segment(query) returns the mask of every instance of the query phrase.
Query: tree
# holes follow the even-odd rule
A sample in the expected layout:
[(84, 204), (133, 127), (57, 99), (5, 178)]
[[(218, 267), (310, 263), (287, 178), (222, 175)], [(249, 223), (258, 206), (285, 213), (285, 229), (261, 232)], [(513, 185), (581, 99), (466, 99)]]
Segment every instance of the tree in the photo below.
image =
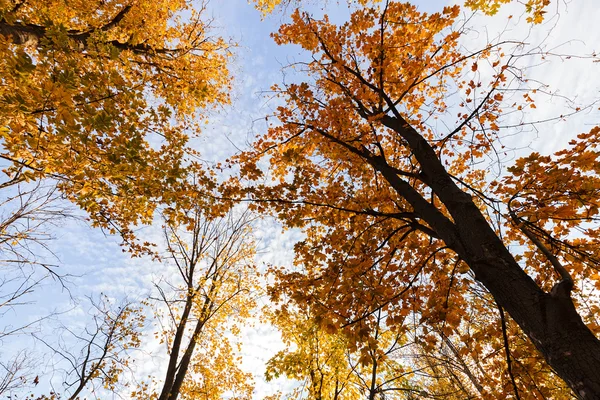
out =
[[(65, 398), (69, 400), (78, 400), (85, 391), (98, 395), (102, 390), (115, 391), (121, 388), (120, 379), (123, 372), (129, 368), (130, 358), (130, 350), (140, 347), (140, 332), (145, 320), (141, 307), (129, 303), (118, 306), (113, 305), (107, 296), (103, 296), (97, 301), (90, 299), (91, 307), (89, 312), (93, 322), (80, 331), (64, 325), (58, 329), (58, 340), (36, 337), (36, 339), (48, 347), (53, 354), (55, 370), (63, 380)], [(59, 399), (63, 397), (60, 393), (53, 392), (46, 396), (42, 396), (37, 399)]]
[[(89, 394), (99, 397), (109, 394), (136, 399), (220, 399), (224, 396), (233, 399), (246, 399), (251, 397), (253, 387), (250, 374), (240, 369), (239, 345), (240, 323), (248, 317), (253, 309), (257, 278), (253, 263), (254, 247), (250, 228), (253, 220), (248, 212), (237, 214), (231, 213), (222, 218), (209, 218), (199, 206), (187, 212), (187, 224), (173, 222), (165, 218), (164, 233), (166, 244), (166, 254), (164, 258), (165, 275), (179, 279), (163, 278), (156, 285), (157, 296), (137, 304), (129, 303), (119, 307), (113, 306), (106, 296), (99, 302), (93, 303), (92, 316), (93, 322), (80, 331), (71, 327), (61, 326), (59, 340), (37, 337), (54, 353), (56, 360), (52, 373), (59, 375), (64, 383), (63, 394), (57, 390), (37, 399), (77, 399)], [(147, 314), (150, 309), (154, 309), (155, 338), (165, 345), (168, 356), (162, 372), (165, 377), (141, 377), (134, 366), (146, 361), (143, 347), (152, 340), (148, 331)], [(45, 382), (47, 373), (40, 377)]]
[[(50, 232), (53, 227), (71, 216), (68, 208), (61, 204), (59, 195), (53, 186), (44, 186), (40, 182), (28, 185), (23, 183), (16, 184), (10, 189), (6, 188), (2, 189), (0, 225), (0, 318), (9, 312), (17, 314), (19, 306), (28, 303), (27, 296), (37, 288), (41, 282), (50, 277), (55, 278), (61, 281), (64, 277), (47, 258), (53, 256), (48, 243), (52, 238)], [(24, 326), (0, 326), (0, 340), (5, 340), (8, 336), (23, 332), (26, 327), (31, 327), (39, 321), (30, 321)]]
[(0, 395), (9, 396), (16, 391), (32, 385), (39, 359), (37, 355), (29, 349), (16, 349), (14, 341), (17, 337), (27, 335), (40, 329), (43, 323), (55, 316), (54, 312), (34, 318), (20, 318), (27, 304), (31, 304), (31, 294), (40, 289), (43, 284), (51, 278), (60, 282), (64, 288), (66, 275), (57, 268), (56, 258), (50, 249), (51, 232), (54, 227), (72, 216), (69, 209), (62, 203), (55, 187), (37, 182), (28, 184), (23, 182), (5, 182), (0, 191), (0, 341), (4, 350), (0, 364)]
[[(431, 303), (452, 304), (458, 299), (443, 286), (418, 309), (409, 313), (388, 303), (383, 308), (376, 298), (369, 300), (356, 291), (337, 295), (355, 296), (368, 303), (364, 308), (375, 311), (365, 313), (355, 322), (349, 319), (340, 330), (327, 319), (322, 317), (324, 311), (314, 312), (305, 306), (303, 310), (296, 310), (289, 302), (281, 288), (293, 283), (304, 290), (315, 291), (316, 284), (308, 279), (291, 278), (277, 269), (275, 275), (286, 280), (276, 280), (270, 288), (273, 299), (281, 308), (271, 313), (271, 323), (279, 329), (287, 346), (296, 349), (280, 351), (268, 364), (267, 378), (284, 374), (290, 378), (308, 381), (296, 395), (300, 398), (319, 398), (310, 391), (316, 385), (310, 384), (317, 376), (317, 392), (323, 398), (362, 398), (383, 392), (386, 397), (401, 398), (488, 399), (516, 397), (522, 399), (571, 398), (569, 388), (558, 379), (516, 325), (505, 317), (489, 294), (479, 285), (460, 288), (468, 292), (469, 303), (466, 310), (445, 310), (443, 315), (437, 310), (431, 310)], [(373, 272), (378, 266), (371, 266), (370, 271), (363, 271), (349, 279), (361, 293), (377, 294), (399, 285), (380, 281), (380, 276)], [(424, 295), (420, 285), (409, 285), (412, 296)], [(388, 316), (398, 318), (399, 314), (407, 315), (402, 321), (388, 320)], [(461, 322), (455, 327), (457, 316)]]
[(17, 352), (14, 356), (7, 360), (0, 363), (0, 395), (9, 398), (13, 395), (13, 391), (21, 389), (26, 385), (34, 383), (35, 379), (35, 361), (26, 349)]
[[(507, 317), (494, 300), (484, 289), (475, 285), (471, 290), (469, 310), (459, 327), (451, 330), (447, 329), (445, 320), (433, 326), (427, 323), (428, 335), (415, 335), (414, 344), (408, 352), (413, 355), (413, 361), (421, 372), (420, 384), (432, 397), (436, 396), (449, 399), (494, 399), (499, 398), (532, 399), (568, 399), (573, 397), (568, 386), (558, 379), (518, 326)], [(418, 332), (423, 326), (413, 328), (412, 332)]]
[[(195, 190), (186, 178), (192, 169), (208, 183), (199, 164), (185, 160), (188, 135), (198, 133), (200, 109), (227, 102), (229, 79), (226, 66), (229, 46), (221, 37), (211, 36), (210, 23), (205, 16), (204, 5), (185, 1), (138, 1), (127, 4), (119, 1), (95, 1), (89, 2), (0, 0), (0, 126), (2, 167), (5, 178), (0, 184), (3, 198), (0, 246), (2, 265), (0, 316), (13, 309), (47, 276), (60, 278), (55, 269), (40, 256), (50, 237), (46, 227), (67, 216), (62, 200), (68, 198), (87, 212), (93, 225), (118, 233), (133, 252), (149, 250), (148, 245), (134, 242), (132, 225), (151, 222), (158, 204), (169, 205), (173, 211), (190, 199)], [(0, 337), (23, 331), (20, 326), (2, 326)], [(84, 379), (94, 373), (76, 370)]]
[[(465, 318), (473, 301), (467, 289), (478, 280), (528, 337), (547, 362), (580, 398), (600, 398), (600, 342), (584, 323), (571, 294), (575, 284), (596, 283), (589, 270), (595, 268), (595, 199), (597, 127), (572, 143), (573, 147), (558, 153), (558, 162), (535, 155), (517, 162), (504, 184), (486, 182), (486, 171), (477, 164), (497, 149), (503, 115), (535, 107), (527, 83), (513, 63), (521, 54), (507, 42), (492, 43), (479, 51), (467, 53), (457, 43), (464, 31), (457, 20), (459, 7), (447, 7), (438, 14), (419, 13), (411, 4), (386, 2), (354, 11), (348, 23), (338, 26), (296, 11), (290, 24), (283, 25), (274, 38), (279, 44), (296, 43), (312, 54), (312, 61), (302, 65), (313, 80), (276, 89), (286, 103), (277, 109), (277, 122), (256, 142), (254, 150), (240, 155), (242, 178), (257, 181), (263, 174), (256, 163), (267, 155), (273, 184), (256, 184), (242, 191), (256, 200), (255, 208), (277, 213), (287, 226), (304, 228), (307, 238), (296, 246), (297, 262), (304, 267), (302, 272), (281, 272), (279, 291), (297, 302), (310, 304), (313, 310), (338, 328), (356, 326), (381, 309), (388, 313), (387, 322), (390, 327), (401, 324), (407, 314), (418, 312), (423, 324), (444, 323), (444, 335), (455, 330)], [(449, 94), (456, 91), (461, 106), (454, 127), (446, 129), (431, 123), (440, 117), (448, 124)], [(505, 102), (515, 88), (523, 95), (521, 103)], [(523, 255), (508, 249), (515, 242), (529, 246)], [(574, 239), (567, 233), (583, 228), (586, 237)], [(235, 182), (223, 189), (227, 197), (237, 190)], [(487, 68), (490, 78), (484, 81), (477, 68)], [(570, 181), (555, 179), (558, 175), (577, 178)], [(360, 343), (359, 328), (350, 334)], [(579, 307), (586, 320), (592, 314)], [(375, 291), (370, 279), (380, 282)], [(535, 177), (546, 176), (538, 185)]]
[(232, 212), (220, 219), (213, 219), (207, 216), (200, 206), (187, 211), (187, 223), (172, 224), (166, 218), (164, 230), (169, 258), (181, 281), (177, 284), (167, 281), (157, 287), (162, 305), (166, 308), (161, 335), (168, 348), (168, 364), (161, 390), (155, 395), (158, 400), (194, 399), (198, 398), (219, 399), (227, 392), (234, 398), (247, 398), (251, 396), (252, 388), (249, 375), (241, 370), (231, 341), (240, 333), (235, 321), (242, 321), (249, 316), (254, 304), (253, 298), (257, 287), (257, 278), (253, 258), (255, 249), (250, 230), (252, 221), (251, 215), (247, 212), (237, 216)]
[(10, 182), (52, 178), (66, 197), (76, 203), (89, 214), (93, 224), (121, 234), (126, 242), (134, 239), (130, 227), (138, 223), (149, 223), (159, 202), (175, 208), (189, 195), (186, 178), (189, 169), (195, 169), (198, 176), (203, 175), (197, 163), (184, 162), (188, 135), (198, 131), (199, 108), (227, 102), (229, 78), (226, 67), (229, 46), (222, 38), (210, 36), (210, 24), (204, 16), (204, 4), (194, 5), (187, 1), (145, 0), (129, 4), (118, 1), (67, 2), (63, 0), (33, 1), (6, 0), (0, 3), (0, 107), (2, 146), (1, 158), (7, 162), (4, 171)]
[(273, 324), (281, 332), (286, 348), (278, 353), (267, 362), (266, 379), (269, 380), (284, 375), (289, 378), (299, 380), (304, 384), (294, 393), (290, 394), (288, 398), (319, 400), (367, 399), (372, 400), (377, 398), (396, 399), (404, 399), (427, 395), (414, 381), (415, 371), (406, 357), (405, 351), (408, 345), (403, 334), (387, 330), (385, 324), (385, 316), (380, 310), (375, 317), (374, 330), (364, 334), (367, 345), (359, 349), (342, 331), (336, 331), (330, 326), (323, 326), (311, 314), (310, 309), (298, 310), (284, 305), (277, 310), (268, 313)]

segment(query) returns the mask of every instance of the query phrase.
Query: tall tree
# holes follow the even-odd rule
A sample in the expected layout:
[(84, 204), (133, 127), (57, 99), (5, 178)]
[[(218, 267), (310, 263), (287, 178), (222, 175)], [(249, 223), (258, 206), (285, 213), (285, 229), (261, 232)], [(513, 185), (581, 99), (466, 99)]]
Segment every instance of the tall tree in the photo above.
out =
[[(596, 233), (595, 183), (597, 178), (596, 128), (573, 143), (573, 148), (558, 153), (561, 163), (535, 155), (520, 161), (511, 171), (517, 175), (505, 185), (489, 186), (478, 163), (497, 149), (502, 115), (535, 106), (513, 61), (520, 56), (501, 49), (506, 43), (492, 43), (479, 51), (467, 53), (457, 43), (464, 32), (457, 20), (459, 7), (446, 7), (441, 13), (422, 14), (413, 5), (391, 1), (355, 10), (347, 23), (338, 26), (297, 11), (274, 37), (279, 44), (296, 43), (312, 54), (312, 61), (303, 64), (313, 80), (278, 89), (286, 103), (277, 110), (278, 121), (256, 143), (254, 151), (240, 155), (243, 177), (254, 181), (263, 175), (256, 162), (267, 156), (274, 183), (251, 186), (246, 192), (256, 200), (256, 208), (274, 210), (288, 226), (303, 227), (308, 237), (296, 246), (297, 258), (304, 267), (304, 272), (282, 273), (279, 290), (299, 302), (307, 302), (336, 327), (356, 325), (380, 309), (389, 312), (388, 324), (400, 324), (406, 314), (419, 310), (425, 323), (445, 320), (445, 330), (454, 331), (463, 321), (471, 303), (468, 287), (479, 281), (523, 331), (557, 374), (564, 379), (579, 398), (600, 398), (600, 343), (582, 319), (571, 294), (575, 284), (596, 283), (594, 248)], [(448, 123), (449, 92), (462, 97), (455, 127), (444, 128), (431, 122), (442, 118)], [(504, 102), (504, 98), (516, 84), (524, 94), (522, 103)], [(509, 244), (527, 244), (530, 250), (524, 254), (509, 250)], [(582, 239), (574, 239), (567, 234), (579, 228), (588, 234)], [(481, 65), (490, 72), (486, 81), (477, 71)], [(368, 278), (384, 283), (375, 291)], [(533, 219), (537, 207), (543, 215)], [(353, 336), (360, 338), (358, 327)]]
[(0, 4), (0, 107), (2, 146), (0, 156), (5, 162), (7, 183), (49, 177), (56, 179), (64, 195), (87, 211), (94, 224), (122, 234), (126, 241), (132, 239), (131, 225), (150, 222), (158, 202), (173, 206), (186, 196), (186, 169), (197, 167), (183, 162), (188, 135), (197, 131), (200, 108), (226, 102), (229, 77), (226, 67), (229, 46), (223, 39), (211, 36), (204, 5), (181, 0), (106, 1), (72, 2), (63, 0), (39, 1), (3, 0)]
[(162, 386), (156, 398), (162, 400), (193, 399), (198, 398), (219, 399), (227, 392), (234, 398), (249, 398), (253, 388), (248, 374), (241, 371), (234, 347), (239, 328), (236, 324), (247, 318), (254, 305), (253, 298), (256, 294), (257, 280), (253, 259), (255, 249), (251, 233), (252, 216), (247, 212), (237, 216), (232, 212), (223, 218), (213, 219), (207, 216), (200, 206), (187, 212), (187, 222), (176, 224), (166, 222), (164, 230), (169, 259), (178, 273), (179, 283), (167, 279), (157, 286), (160, 302), (165, 309), (161, 333), (168, 348), (169, 357)]
[[(252, 217), (248, 212), (239, 214), (231, 213), (222, 218), (209, 218), (199, 206), (186, 213), (187, 223), (165, 221), (164, 234), (167, 246), (163, 261), (165, 275), (155, 286), (157, 296), (135, 305), (129, 304), (117, 308), (105, 297), (93, 307), (92, 321), (81, 333), (71, 327), (60, 327), (65, 334), (59, 340), (49, 337), (38, 337), (54, 354), (56, 361), (52, 373), (63, 377), (63, 388), (38, 399), (78, 399), (85, 395), (104, 396), (110, 393), (117, 396), (143, 400), (207, 399), (216, 400), (226, 396), (232, 399), (249, 399), (253, 391), (252, 376), (240, 368), (240, 324), (248, 318), (255, 304), (257, 276), (253, 262), (254, 244), (251, 229)], [(159, 329), (153, 335), (166, 347), (167, 359), (158, 372), (161, 376), (141, 377), (135, 366), (147, 361), (144, 346), (152, 341), (149, 329)], [(150, 309), (154, 311), (152, 327), (146, 322)], [(40, 372), (40, 380), (46, 384), (49, 375)]]

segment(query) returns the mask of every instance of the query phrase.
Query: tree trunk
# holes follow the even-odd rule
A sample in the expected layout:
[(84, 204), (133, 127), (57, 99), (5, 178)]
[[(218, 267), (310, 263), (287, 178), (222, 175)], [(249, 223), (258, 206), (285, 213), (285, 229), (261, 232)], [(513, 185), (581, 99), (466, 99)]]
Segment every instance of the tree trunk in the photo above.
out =
[(177, 327), (171, 350), (169, 357), (169, 361), (166, 375), (162, 390), (159, 399), (167, 399), (171, 390), (178, 369), (177, 367), (182, 341), (184, 337), (185, 330), (193, 304), (194, 297), (189, 287), (188, 290), (185, 307)]
[(165, 399), (172, 400), (177, 400), (179, 394), (184, 380), (187, 374), (187, 371), (192, 358), (197, 341), (197, 339), (199, 336), (205, 323), (205, 320), (199, 320), (196, 325), (194, 332), (186, 350), (180, 362), (175, 379), (169, 393), (166, 395)]
[(600, 399), (600, 342), (582, 321), (570, 297), (570, 282), (561, 281), (555, 285), (551, 293), (544, 292), (523, 270), (491, 227), (473, 201), (470, 195), (462, 191), (454, 182), (427, 141), (398, 114), (394, 117), (384, 116), (382, 120), (384, 125), (394, 130), (405, 139), (421, 167), (421, 179), (431, 188), (450, 213), (452, 220), (446, 217), (405, 181), (399, 177), (383, 158), (373, 158), (369, 161), (384, 177), (395, 190), (411, 204), (416, 214), (430, 225), (444, 242), (466, 262), (475, 274), (476, 279), (481, 282), (528, 336), (559, 376), (565, 380), (580, 399)]

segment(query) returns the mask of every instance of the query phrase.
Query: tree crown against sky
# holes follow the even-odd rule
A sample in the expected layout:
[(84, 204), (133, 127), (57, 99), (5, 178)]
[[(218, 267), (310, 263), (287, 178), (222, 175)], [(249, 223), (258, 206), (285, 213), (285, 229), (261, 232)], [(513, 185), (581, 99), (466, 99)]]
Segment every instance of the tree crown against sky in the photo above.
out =
[[(352, 354), (346, 367), (355, 383), (367, 380), (361, 372), (384, 359), (377, 350), (385, 347), (376, 334), (383, 313), (386, 333), (412, 343), (418, 362), (431, 376), (398, 387), (418, 393), (470, 395), (493, 398), (498, 395), (539, 398), (566, 395), (566, 385), (555, 383), (552, 366), (581, 397), (589, 396), (595, 382), (589, 375), (580, 380), (560, 354), (568, 336), (596, 345), (575, 311), (574, 302), (588, 327), (595, 331), (593, 299), (582, 292), (595, 284), (596, 151), (589, 145), (597, 142), (597, 128), (581, 135), (570, 147), (551, 157), (535, 154), (520, 160), (495, 183), (480, 162), (495, 155), (510, 118), (541, 106), (514, 60), (525, 57), (517, 43), (493, 41), (476, 50), (466, 51), (461, 41), (467, 31), (458, 6), (425, 15), (412, 5), (393, 2), (358, 2), (348, 24), (334, 24), (298, 10), (274, 37), (279, 44), (298, 44), (306, 50), (304, 83), (279, 85), (282, 107), (269, 119), (273, 128), (255, 143), (255, 150), (237, 157), (244, 178), (257, 179), (267, 163), (274, 181), (262, 186), (236, 181), (224, 188), (227, 201), (217, 211), (230, 207), (234, 195), (252, 196), (254, 208), (276, 213), (287, 226), (304, 228), (307, 238), (296, 245), (296, 271), (274, 270), (273, 301), (293, 301), (310, 311), (305, 336), (326, 338), (347, 349), (335, 354), (339, 366), (343, 357)], [(7, 80), (4, 93), (6, 158), (10, 162), (7, 186), (48, 176), (58, 180), (60, 189), (88, 212), (96, 224), (122, 232), (126, 240), (132, 239), (130, 225), (151, 220), (156, 206), (163, 208), (169, 222), (193, 227), (194, 218), (176, 213), (196, 201), (207, 213), (215, 203), (197, 195), (213, 188), (208, 170), (184, 161), (188, 133), (197, 128), (196, 107), (227, 101), (226, 43), (204, 35), (206, 25), (185, 14), (186, 3), (138, 3), (98, 2), (97, 14), (85, 15), (85, 3), (65, 14), (52, 14), (65, 5), (58, 1), (45, 11), (42, 3), (7, 3), (0, 29), (12, 39), (5, 43)], [(310, 375), (315, 369), (293, 370), (284, 353), (270, 365), (281, 374)], [(539, 22), (544, 1), (525, 4), (528, 22)], [(171, 38), (184, 32), (197, 39), (198, 49)], [(493, 15), (501, 1), (469, 4)], [(376, 372), (369, 390), (373, 397), (385, 389)], [(208, 378), (214, 372), (198, 365), (192, 373)], [(454, 94), (461, 109), (455, 119), (450, 94)], [(112, 110), (111, 121), (100, 121), (105, 110)], [(323, 355), (308, 352), (301, 357), (318, 360)], [(565, 350), (585, 359), (580, 347)], [(182, 26), (164, 23), (180, 15)], [(573, 323), (575, 330), (556, 326), (563, 321)], [(155, 38), (135, 30), (146, 25)], [(214, 83), (213, 92), (203, 89), (207, 82)], [(435, 356), (445, 363), (432, 365)], [(35, 108), (44, 99), (48, 107)]]
[[(583, 300), (589, 307), (596, 299), (572, 294), (573, 287), (594, 285), (596, 220), (595, 170), (598, 154), (594, 150), (598, 128), (584, 133), (552, 158), (533, 154), (492, 182), (495, 177), (487, 178), (486, 157), (501, 161), (502, 135), (510, 124), (509, 117), (537, 107), (532, 97), (536, 92), (515, 61), (535, 54), (523, 52), (521, 43), (496, 40), (475, 51), (467, 51), (460, 41), (467, 31), (460, 19), (458, 6), (444, 8), (442, 12), (424, 14), (408, 3), (384, 2), (356, 9), (346, 23), (336, 24), (297, 10), (273, 37), (280, 44), (298, 44), (310, 54), (306, 62), (295, 64), (310, 76), (309, 80), (273, 88), (283, 99), (267, 134), (260, 137), (254, 150), (233, 159), (242, 164), (242, 177), (260, 182), (264, 172), (257, 163), (268, 155), (269, 183), (252, 185), (243, 192), (255, 200), (257, 209), (274, 211), (289, 227), (302, 227), (307, 237), (295, 247), (299, 271), (276, 270), (277, 281), (271, 292), (274, 300), (291, 299), (300, 305), (309, 304), (324, 323), (347, 332), (358, 344), (366, 346), (365, 336), (376, 312), (385, 311), (388, 324), (399, 330), (406, 329), (405, 319), (417, 313), (424, 328), (422, 338), (432, 348), (444, 337), (461, 334), (475, 303), (473, 286), (482, 284), (502, 321), (502, 331), (506, 333), (504, 308), (530, 339), (549, 364), (581, 398), (594, 398), (598, 390), (597, 361), (598, 341), (583, 319), (592, 322), (595, 314), (586, 306), (577, 312), (575, 304)], [(572, 237), (577, 229), (586, 232), (585, 238)], [(513, 250), (515, 245), (527, 246), (527, 251)], [(512, 357), (505, 340), (508, 364)], [(431, 334), (431, 330), (441, 331), (441, 337)], [(480, 303), (479, 312), (490, 312)]]
[(0, 31), (4, 39), (0, 51), (2, 55), (2, 152), (7, 179), (2, 187), (33, 179), (52, 178), (65, 195), (87, 212), (93, 223), (113, 233), (119, 232), (127, 243), (134, 238), (130, 228), (139, 223), (150, 223), (158, 203), (174, 208), (190, 196), (187, 180), (190, 169), (196, 169), (197, 184), (209, 178), (190, 160), (185, 161), (188, 136), (198, 134), (204, 109), (228, 102), (229, 76), (226, 65), (230, 45), (212, 32), (204, 4), (181, 1), (140, 1), (129, 3), (119, 1), (69, 2), (59, 1), (3, 1), (0, 5)]

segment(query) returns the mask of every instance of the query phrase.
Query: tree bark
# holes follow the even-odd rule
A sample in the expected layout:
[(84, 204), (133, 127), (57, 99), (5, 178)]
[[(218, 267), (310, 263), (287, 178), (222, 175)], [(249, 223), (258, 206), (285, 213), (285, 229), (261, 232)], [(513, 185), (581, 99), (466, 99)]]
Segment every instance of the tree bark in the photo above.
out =
[[(198, 339), (206, 322), (210, 318), (213, 302), (207, 297), (203, 304), (199, 319), (198, 320), (181, 360), (179, 360), (179, 354), (180, 350), (179, 347), (177, 353), (171, 352), (169, 366), (173, 363), (174, 368), (169, 370), (158, 400), (175, 400), (177, 399), (188, 370)], [(214, 282), (208, 293), (211, 294), (215, 288)], [(185, 325), (180, 325), (185, 331)]]
[(197, 341), (197, 339), (201, 333), (205, 323), (205, 320), (198, 320), (193, 335), (179, 364), (176, 377), (169, 391), (164, 398), (170, 400), (177, 400), (179, 394), (184, 380), (187, 374), (187, 371), (193, 355)]
[(184, 309), (182, 316), (178, 324), (170, 353), (166, 376), (163, 384), (163, 388), (159, 397), (159, 399), (167, 399), (173, 385), (178, 368), (177, 369), (177, 364), (180, 352), (182, 342), (189, 317), (193, 304), (193, 296), (188, 287), (188, 292)]
[(371, 159), (370, 163), (379, 171), (393, 188), (412, 205), (416, 214), (430, 225), (444, 242), (466, 262), (475, 274), (476, 279), (481, 282), (528, 336), (559, 376), (565, 380), (580, 399), (600, 399), (600, 342), (583, 322), (576, 310), (570, 295), (571, 283), (563, 280), (555, 285), (551, 293), (544, 292), (523, 270), (486, 220), (470, 196), (459, 188), (445, 169), (433, 149), (426, 140), (399, 115), (391, 116), (385, 115), (381, 122), (404, 138), (422, 168), (420, 176), (446, 207), (452, 219), (446, 217), (428, 202), (405, 181), (395, 173), (393, 168), (381, 157)]

